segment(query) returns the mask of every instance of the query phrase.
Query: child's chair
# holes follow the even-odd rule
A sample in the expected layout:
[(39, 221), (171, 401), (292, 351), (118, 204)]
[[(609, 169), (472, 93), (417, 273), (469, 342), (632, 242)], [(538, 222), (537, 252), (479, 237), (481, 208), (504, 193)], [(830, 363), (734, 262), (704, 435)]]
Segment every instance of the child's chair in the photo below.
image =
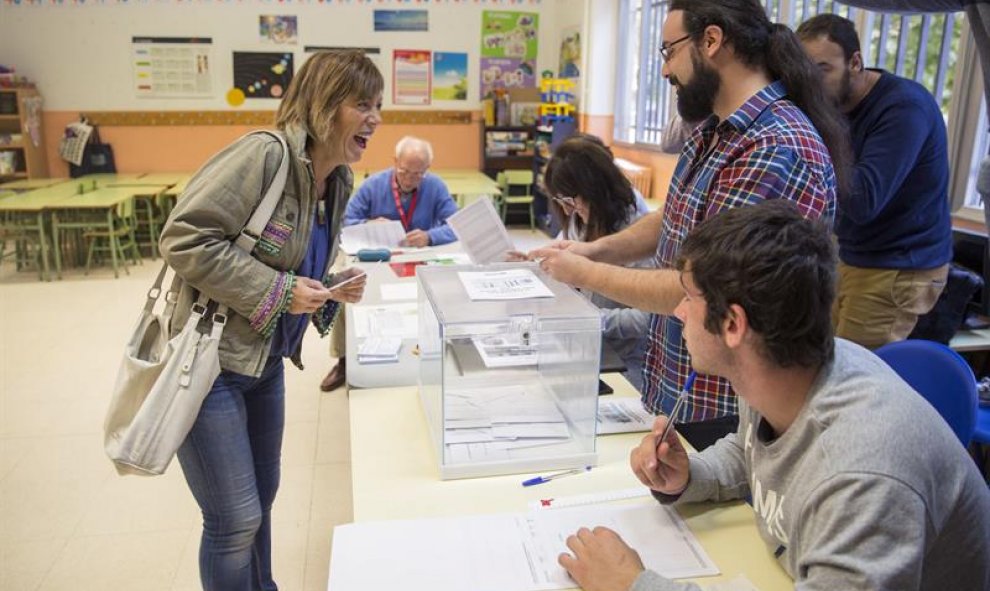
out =
[(119, 276), (119, 268), (118, 261), (124, 265), (125, 272), (129, 274), (126, 264), (129, 257), (135, 263), (141, 263), (141, 256), (135, 234), (136, 221), (135, 216), (134, 199), (129, 199), (118, 204), (106, 223), (95, 224), (84, 231), (83, 236), (89, 243), (86, 264), (85, 275), (89, 271), (94, 253), (99, 252), (109, 252), (114, 272), (115, 278)]
[(512, 205), (524, 205), (528, 206), (531, 231), (535, 228), (534, 197), (532, 193), (532, 187), (534, 180), (533, 170), (505, 170), (497, 176), (502, 193), (501, 200), (501, 215), (503, 223), (506, 222), (508, 207)]

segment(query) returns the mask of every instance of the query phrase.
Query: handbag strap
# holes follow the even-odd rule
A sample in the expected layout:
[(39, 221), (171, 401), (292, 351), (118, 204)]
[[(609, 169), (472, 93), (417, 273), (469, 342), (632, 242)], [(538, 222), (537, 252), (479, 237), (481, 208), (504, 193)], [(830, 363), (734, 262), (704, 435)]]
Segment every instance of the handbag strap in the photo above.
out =
[(279, 167), (271, 184), (261, 202), (235, 241), (235, 245), (250, 253), (259, 239), (265, 227), (271, 218), (284, 189), (288, 174), (289, 160), (289, 148), (283, 136), (278, 133), (267, 131), (259, 131), (254, 133), (262, 133), (270, 135), (276, 138), (282, 146), (283, 154)]

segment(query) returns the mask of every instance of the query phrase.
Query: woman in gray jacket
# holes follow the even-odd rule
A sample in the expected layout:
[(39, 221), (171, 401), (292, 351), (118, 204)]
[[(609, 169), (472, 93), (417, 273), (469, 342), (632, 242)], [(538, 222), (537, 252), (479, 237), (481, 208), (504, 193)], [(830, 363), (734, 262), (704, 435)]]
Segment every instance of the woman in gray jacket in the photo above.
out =
[[(325, 334), (340, 302), (359, 302), (364, 290), (363, 278), (336, 289), (328, 287), (355, 273), (352, 268), (330, 277), (343, 212), (353, 185), (349, 164), (359, 161), (381, 119), (380, 108), (383, 79), (374, 64), (359, 51), (317, 53), (311, 56), (292, 80), (279, 107), (275, 125), (289, 145), (289, 171), (282, 197), (252, 253), (232, 244), (271, 184), (284, 155), (279, 141), (266, 133), (244, 136), (212, 157), (191, 180), (163, 229), (160, 252), (185, 283), (177, 310), (188, 310), (198, 292), (230, 307), (220, 347), (221, 373), (206, 398), (195, 423), (177, 454), (186, 480), (203, 513), (204, 524), (200, 550), (201, 583), (206, 591), (277, 590), (271, 571), (271, 507), (279, 484), (281, 443), (284, 426), (284, 356), (298, 365), (303, 334), (310, 319)], [(181, 327), (185, 321), (177, 313), (173, 326)]]

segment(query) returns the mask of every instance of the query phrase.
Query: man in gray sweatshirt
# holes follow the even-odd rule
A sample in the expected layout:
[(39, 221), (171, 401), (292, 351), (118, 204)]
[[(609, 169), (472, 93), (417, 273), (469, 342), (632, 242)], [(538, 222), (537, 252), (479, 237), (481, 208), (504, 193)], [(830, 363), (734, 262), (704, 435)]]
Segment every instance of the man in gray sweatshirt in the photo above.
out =
[[(829, 313), (834, 296), (835, 269), (833, 248), (826, 229), (802, 218), (792, 204), (774, 200), (756, 206), (729, 210), (699, 225), (684, 242), (678, 264), (685, 296), (675, 312), (684, 324), (684, 336), (694, 370), (727, 378), (740, 398), (740, 429), (700, 453), (688, 455), (673, 432), (659, 442), (667, 417), (658, 417), (653, 430), (631, 454), (631, 469), (662, 503), (731, 500), (750, 495), (760, 535), (800, 590), (925, 590), (984, 591), (990, 588), (990, 490), (950, 428), (931, 406), (867, 349), (833, 337)], [(610, 529), (582, 529), (566, 540), (570, 551), (558, 560), (584, 590), (657, 591), (700, 589), (696, 584), (676, 583), (644, 569), (638, 555)]]

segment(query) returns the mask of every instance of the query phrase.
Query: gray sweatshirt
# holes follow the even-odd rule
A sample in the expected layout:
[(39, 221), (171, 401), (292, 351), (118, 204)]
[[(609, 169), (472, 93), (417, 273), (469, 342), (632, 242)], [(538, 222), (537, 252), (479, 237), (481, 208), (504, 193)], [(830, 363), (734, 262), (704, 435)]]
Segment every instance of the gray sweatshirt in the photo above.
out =
[[(822, 370), (802, 411), (788, 430), (776, 440), (760, 416), (740, 399), (740, 430), (690, 458), (690, 485), (676, 502), (735, 500), (751, 492), (757, 526), (770, 551), (793, 578), (797, 590), (987, 591), (990, 587), (990, 491), (963, 446), (937, 412), (873, 354), (855, 344), (837, 338), (834, 362)], [(697, 585), (673, 582), (647, 570), (636, 579), (631, 591), (655, 591), (701, 589)]]

